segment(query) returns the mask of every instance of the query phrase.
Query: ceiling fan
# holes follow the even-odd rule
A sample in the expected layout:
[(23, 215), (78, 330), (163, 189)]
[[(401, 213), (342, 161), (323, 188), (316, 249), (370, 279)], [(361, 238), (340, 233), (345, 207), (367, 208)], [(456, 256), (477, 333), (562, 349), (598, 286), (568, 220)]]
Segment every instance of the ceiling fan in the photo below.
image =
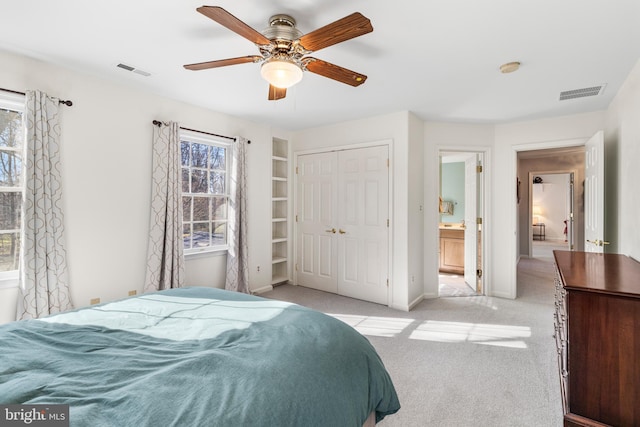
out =
[(373, 28), (369, 19), (357, 12), (304, 35), (296, 27), (296, 21), (289, 15), (280, 14), (272, 16), (269, 21), (269, 27), (260, 33), (222, 8), (215, 6), (203, 6), (195, 9), (199, 12), (252, 42), (258, 47), (260, 54), (184, 65), (187, 70), (200, 70), (246, 63), (262, 63), (261, 74), (269, 83), (268, 100), (277, 100), (285, 97), (287, 88), (299, 82), (302, 78), (303, 71), (308, 71), (353, 86), (358, 86), (365, 82), (367, 76), (307, 55), (321, 49), (372, 32)]

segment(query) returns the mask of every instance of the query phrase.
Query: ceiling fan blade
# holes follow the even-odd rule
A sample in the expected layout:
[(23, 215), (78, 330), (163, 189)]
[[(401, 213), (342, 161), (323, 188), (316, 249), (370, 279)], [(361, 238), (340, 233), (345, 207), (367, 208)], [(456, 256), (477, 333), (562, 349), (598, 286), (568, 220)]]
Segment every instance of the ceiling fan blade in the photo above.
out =
[(314, 51), (372, 32), (373, 30), (370, 20), (358, 12), (352, 14), (325, 26), (302, 36), (299, 40), (301, 45), (307, 50)]
[(277, 100), (285, 98), (286, 94), (286, 88), (279, 88), (272, 85), (270, 85), (269, 88), (269, 92), (268, 99), (271, 100)]
[(344, 83), (356, 87), (366, 82), (367, 76), (364, 75), (316, 58), (307, 57), (302, 59), (305, 62), (307, 70), (316, 74)]
[(221, 67), (226, 66), (246, 63), (253, 62), (257, 62), (263, 59), (263, 56), (253, 55), (248, 56), (218, 60), (199, 63), (190, 64), (184, 65), (184, 68), (190, 70), (200, 70)]
[(202, 6), (196, 9), (199, 12), (229, 29), (252, 42), (259, 45), (268, 45), (272, 42), (262, 34), (237, 18), (222, 8), (217, 6)]

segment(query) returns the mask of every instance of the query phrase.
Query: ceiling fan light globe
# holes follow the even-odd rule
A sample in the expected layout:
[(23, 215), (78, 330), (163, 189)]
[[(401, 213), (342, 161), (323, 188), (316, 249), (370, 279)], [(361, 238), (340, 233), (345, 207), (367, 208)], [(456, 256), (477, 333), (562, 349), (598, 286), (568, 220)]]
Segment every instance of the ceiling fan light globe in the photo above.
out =
[(270, 84), (278, 88), (286, 89), (298, 83), (302, 79), (303, 73), (302, 69), (299, 66), (292, 62), (283, 60), (272, 60), (264, 63), (261, 68), (261, 76)]

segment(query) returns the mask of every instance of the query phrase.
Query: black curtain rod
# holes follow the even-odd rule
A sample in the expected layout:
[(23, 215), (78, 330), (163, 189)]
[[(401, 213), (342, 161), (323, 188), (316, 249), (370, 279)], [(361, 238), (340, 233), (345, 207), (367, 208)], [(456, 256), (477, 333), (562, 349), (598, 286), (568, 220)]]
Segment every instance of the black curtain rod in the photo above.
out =
[[(0, 90), (20, 95), (27, 95), (23, 92), (17, 91), (3, 88), (0, 88)], [(69, 100), (59, 100), (59, 103), (68, 106), (72, 106), (73, 104), (73, 102)]]
[[(236, 141), (236, 138), (207, 132), (183, 127), (180, 127), (180, 129), (194, 132), (213, 136), (228, 139), (235, 141)], [(166, 125), (166, 123), (157, 120), (153, 120), (153, 125), (155, 125), (159, 127), (162, 125)], [(249, 139), (247, 142), (249, 145), (251, 142)]]

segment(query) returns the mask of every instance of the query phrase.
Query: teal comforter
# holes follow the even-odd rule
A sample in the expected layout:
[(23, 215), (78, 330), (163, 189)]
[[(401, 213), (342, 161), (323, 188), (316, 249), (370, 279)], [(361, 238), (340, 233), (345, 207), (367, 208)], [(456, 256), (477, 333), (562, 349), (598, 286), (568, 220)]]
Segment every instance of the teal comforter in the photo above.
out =
[(399, 410), (400, 406), (392, 382), (379, 357), (366, 338), (349, 326), (325, 314), (293, 304), (209, 288), (182, 288), (149, 294), (35, 320), (15, 322), (0, 327), (0, 403), (69, 404), (71, 426), (361, 426), (371, 412), (375, 410), (377, 421)]

